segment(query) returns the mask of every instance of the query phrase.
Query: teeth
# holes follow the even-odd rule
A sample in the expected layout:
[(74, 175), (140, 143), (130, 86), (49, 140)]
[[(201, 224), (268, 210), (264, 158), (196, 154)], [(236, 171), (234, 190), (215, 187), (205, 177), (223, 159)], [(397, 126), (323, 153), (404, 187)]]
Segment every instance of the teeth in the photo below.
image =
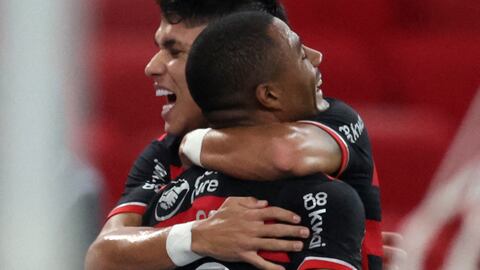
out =
[(173, 94), (174, 94), (174, 93), (168, 90), (164, 89), (157, 89), (156, 91), (156, 95), (157, 97), (166, 96)]

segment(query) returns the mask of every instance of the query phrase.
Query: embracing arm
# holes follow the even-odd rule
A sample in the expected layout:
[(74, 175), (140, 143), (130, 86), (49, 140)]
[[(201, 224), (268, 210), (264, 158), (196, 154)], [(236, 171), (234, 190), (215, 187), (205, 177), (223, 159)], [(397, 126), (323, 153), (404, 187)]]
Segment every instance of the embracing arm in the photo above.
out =
[[(315, 126), (302, 123), (276, 123), (268, 125), (234, 128), (229, 128), (218, 130), (210, 130), (203, 139), (201, 150), (200, 160), (203, 167), (224, 172), (235, 177), (243, 179), (271, 180), (293, 176), (300, 176), (320, 172), (331, 174), (339, 170), (341, 163), (341, 152), (340, 148), (333, 138), (323, 130)], [(182, 145), (189, 139), (187, 134)], [(183, 150), (181, 146), (181, 155), (184, 155)]]
[(97, 238), (92, 244), (88, 250), (85, 262), (85, 270), (136, 269), (171, 269), (175, 267), (165, 251), (165, 244), (169, 229), (159, 229), (148, 227), (136, 227), (141, 225), (141, 215), (133, 213), (123, 213), (113, 216), (108, 220)]
[[(283, 237), (306, 238), (309, 234), (308, 228), (302, 226), (282, 224), (264, 224), (265, 220), (277, 220), (291, 224), (297, 224), (301, 221), (293, 212), (276, 207), (266, 207), (268, 203), (249, 197), (231, 197), (226, 200), (215, 214), (203, 220), (195, 221), (191, 230), (191, 250), (200, 255), (213, 257), (225, 261), (243, 261), (251, 264), (260, 269), (275, 270), (282, 270), (282, 267), (265, 260), (257, 254), (257, 250), (284, 251), (299, 251), (302, 247), (302, 241), (277, 239)], [(119, 214), (109, 219), (100, 234), (88, 250), (86, 258), (85, 270), (123, 270), (134, 269), (138, 270), (149, 269), (161, 270), (174, 268), (175, 266), (167, 254), (166, 242), (170, 228), (132, 227), (140, 225), (141, 216), (137, 214)]]

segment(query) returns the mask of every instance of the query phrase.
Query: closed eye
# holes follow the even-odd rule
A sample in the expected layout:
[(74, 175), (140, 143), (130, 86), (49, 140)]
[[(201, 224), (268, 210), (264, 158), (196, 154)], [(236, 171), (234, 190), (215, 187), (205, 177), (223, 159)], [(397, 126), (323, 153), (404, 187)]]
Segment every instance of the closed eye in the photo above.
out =
[(177, 58), (182, 52), (183, 51), (174, 48), (170, 48), (169, 50), (168, 48), (169, 53), (173, 58)]

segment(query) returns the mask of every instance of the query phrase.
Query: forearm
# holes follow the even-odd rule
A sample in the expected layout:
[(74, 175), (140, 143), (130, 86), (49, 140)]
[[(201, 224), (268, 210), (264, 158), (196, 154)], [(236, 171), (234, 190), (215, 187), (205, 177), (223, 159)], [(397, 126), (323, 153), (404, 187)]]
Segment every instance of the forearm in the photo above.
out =
[[(207, 256), (226, 261), (243, 261), (251, 264), (260, 269), (271, 270), (278, 270), (276, 265), (263, 259), (257, 254), (257, 250), (282, 251), (288, 252), (301, 250), (301, 242), (297, 240), (285, 240), (281, 238), (307, 238), (309, 234), (307, 228), (295, 225), (301, 221), (294, 212), (275, 207), (267, 207), (268, 203), (251, 197), (229, 197), (225, 201), (216, 213), (203, 220), (195, 221), (191, 229), (191, 247), (192, 256), (185, 257), (185, 249), (181, 250), (178, 245), (168, 245), (169, 253), (167, 253), (167, 238), (175, 237), (175, 234), (168, 236), (172, 229), (158, 229), (147, 227), (125, 227), (131, 225), (138, 225), (140, 215), (134, 214), (121, 214), (114, 216), (108, 220), (97, 239), (91, 246), (87, 253), (85, 270), (96, 270), (153, 269), (157, 270), (170, 269), (175, 267), (168, 254), (176, 254), (174, 258), (178, 265), (185, 265), (185, 258), (192, 261), (198, 259), (198, 255)], [(265, 220), (277, 220), (283, 224), (265, 224)], [(178, 251), (182, 251), (183, 262), (178, 260)], [(176, 232), (182, 232), (176, 225)], [(185, 237), (187, 233), (180, 233)], [(179, 241), (185, 242), (183, 237)]]
[(147, 227), (123, 227), (100, 235), (90, 247), (86, 258), (85, 269), (90, 270), (128, 270), (132, 269), (139, 270), (154, 270), (171, 269), (175, 268), (166, 251), (166, 241), (169, 229), (158, 229)]
[[(275, 149), (272, 145), (278, 145), (273, 140), (282, 140), (279, 138), (270, 138), (264, 142), (260, 139), (264, 137), (264, 131), (259, 127), (251, 127), (247, 128), (232, 128), (210, 131), (205, 137), (202, 144), (201, 160), (204, 167), (226, 173), (234, 177), (246, 179), (274, 179), (285, 175), (276, 168), (274, 161), (271, 157), (274, 156)], [(277, 126), (278, 132), (286, 132)]]
[(244, 179), (271, 180), (293, 176), (305, 175), (317, 172), (332, 173), (336, 171), (340, 164), (341, 155), (337, 144), (330, 136), (317, 127), (296, 123), (284, 123), (265, 126), (234, 128), (210, 131), (203, 140), (201, 156), (202, 165), (207, 168), (224, 172), (235, 177)]
[(165, 245), (168, 230), (161, 230), (149, 227), (140, 227), (142, 215), (133, 213), (122, 213), (112, 217), (106, 222), (99, 235), (87, 252), (85, 263), (85, 270), (99, 270), (146, 269), (155, 269), (157, 270), (173, 268), (173, 264), (167, 255)]

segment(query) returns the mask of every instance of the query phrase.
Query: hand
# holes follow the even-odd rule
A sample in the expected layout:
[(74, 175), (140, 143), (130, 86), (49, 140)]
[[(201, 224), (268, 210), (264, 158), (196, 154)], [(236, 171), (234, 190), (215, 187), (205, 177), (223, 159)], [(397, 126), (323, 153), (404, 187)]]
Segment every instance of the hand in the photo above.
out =
[(260, 269), (271, 270), (284, 270), (282, 266), (273, 263), (265, 260), (257, 254), (257, 250), (280, 251), (289, 252), (302, 250), (303, 246), (303, 242), (299, 240), (283, 240), (278, 238), (288, 237), (299, 238), (308, 238), (309, 234), (308, 228), (296, 225), (280, 224), (265, 224), (265, 221), (274, 220), (286, 223), (297, 224), (300, 222), (300, 217), (290, 211), (276, 207), (267, 207), (267, 202), (258, 200), (252, 197), (229, 197), (215, 213), (206, 219), (196, 222), (192, 229), (192, 250), (199, 254), (212, 257), (225, 261), (241, 261), (249, 263)]
[(400, 269), (398, 265), (394, 264), (394, 261), (401, 260), (405, 260), (407, 256), (406, 251), (400, 248), (401, 244), (403, 240), (403, 236), (400, 234), (392, 232), (382, 232), (382, 237), (384, 257), (383, 259), (384, 269), (387, 270), (395, 270)]

